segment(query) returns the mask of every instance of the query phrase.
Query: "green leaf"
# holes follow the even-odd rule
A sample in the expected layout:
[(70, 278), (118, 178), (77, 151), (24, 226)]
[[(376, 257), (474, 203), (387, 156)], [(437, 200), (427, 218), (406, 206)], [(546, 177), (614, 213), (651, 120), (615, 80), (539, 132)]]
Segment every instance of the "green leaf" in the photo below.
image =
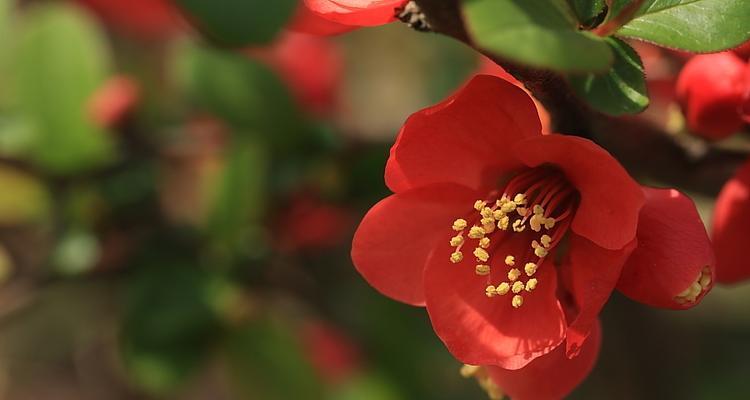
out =
[(596, 25), (597, 20), (604, 11), (606, 5), (605, 0), (570, 0), (572, 6), (576, 14), (581, 25), (585, 27), (592, 27)]
[(62, 174), (73, 173), (89, 167), (100, 165), (111, 158), (113, 147), (112, 138), (103, 130), (97, 127), (87, 113), (87, 105), (91, 96), (100, 86), (108, 75), (109, 58), (102, 34), (88, 17), (75, 7), (56, 3), (36, 7), (30, 10), (23, 21), (15, 57), (15, 79), (18, 107), (23, 117), (32, 123), (35, 136), (30, 151), (32, 160), (50, 172)]
[(303, 399), (322, 399), (322, 387), (300, 341), (299, 331), (293, 329), (287, 322), (269, 318), (259, 318), (240, 327), (230, 334), (226, 344), (226, 351), (229, 361), (231, 375), (240, 388), (251, 398), (270, 400)]
[(478, 46), (497, 55), (528, 66), (568, 72), (583, 72), (604, 71), (612, 64), (613, 55), (610, 49), (602, 39), (585, 31), (579, 31), (576, 17), (565, 0), (468, 0), (463, 3), (463, 11), (470, 34)]
[(607, 42), (611, 47), (615, 55), (615, 60), (611, 69), (605, 74), (589, 74), (582, 76), (570, 76), (570, 83), (578, 95), (585, 99), (592, 108), (610, 115), (617, 115), (638, 113), (646, 108), (649, 103), (643, 65), (636, 51), (624, 42), (615, 38), (608, 38)]
[(248, 237), (263, 217), (268, 194), (267, 181), (269, 171), (269, 159), (266, 148), (261, 144), (245, 140), (235, 140), (229, 147), (224, 167), (213, 191), (214, 196), (211, 202), (211, 211), (208, 222), (208, 229), (213, 237), (223, 250), (236, 251), (251, 251), (255, 250), (249, 244)]
[(265, 136), (268, 140), (280, 145), (293, 141), (295, 137), (303, 134), (303, 121), (291, 96), (283, 83), (271, 70), (261, 63), (245, 56), (208, 49), (186, 46), (178, 62), (178, 74), (182, 76), (190, 98), (196, 104), (234, 126), (240, 132)]
[(262, 0), (176, 0), (177, 4), (183, 8), (188, 15), (191, 22), (209, 38), (221, 45), (239, 47), (254, 44), (265, 44), (273, 40), (276, 34), (291, 17), (297, 5), (297, 0), (276, 0), (272, 1)]
[(636, 17), (621, 28), (616, 34), (623, 36), (641, 39), (663, 46), (694, 52), (714, 52), (735, 47), (750, 39), (750, 1), (744, 0), (647, 0), (638, 12)]
[[(132, 380), (146, 391), (156, 394), (165, 394), (177, 389), (189, 376), (199, 368), (206, 357), (211, 345), (220, 332), (220, 321), (213, 303), (214, 288), (218, 277), (198, 267), (188, 249), (176, 247), (169, 249), (151, 249), (142, 254), (144, 261), (126, 286), (126, 308), (121, 334), (121, 349), (125, 366)], [(163, 239), (159, 246), (170, 248), (171, 244), (164, 244)]]

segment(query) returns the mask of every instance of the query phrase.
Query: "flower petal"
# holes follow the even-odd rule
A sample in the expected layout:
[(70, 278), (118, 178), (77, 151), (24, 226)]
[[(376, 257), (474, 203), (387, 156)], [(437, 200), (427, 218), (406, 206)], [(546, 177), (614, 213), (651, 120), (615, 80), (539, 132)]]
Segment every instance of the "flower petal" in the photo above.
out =
[(406, 2), (406, 0), (304, 0), (304, 4), (314, 13), (324, 18), (337, 23), (353, 26), (375, 26), (382, 25), (395, 20), (396, 10), (398, 8)]
[(288, 28), (293, 31), (315, 35), (325, 36), (341, 34), (356, 29), (355, 26), (340, 24), (320, 16), (314, 13), (307, 7), (303, 4), (300, 4)]
[(635, 238), (639, 213), (644, 203), (644, 196), (640, 187), (608, 152), (591, 141), (582, 138), (554, 134), (522, 140), (515, 145), (514, 151), (518, 158), (531, 168), (545, 164), (555, 165), (563, 171), (572, 185), (576, 187), (582, 197), (571, 227), (574, 232), (589, 239), (601, 247), (612, 250), (623, 248)]
[(567, 333), (567, 351), (568, 357), (573, 357), (581, 351), (583, 345), (593, 328), (598, 315), (614, 290), (621, 273), (623, 265), (635, 247), (635, 240), (620, 250), (609, 250), (601, 248), (586, 238), (573, 234), (570, 238), (570, 245), (568, 255), (561, 268), (562, 279), (575, 304), (576, 311), (572, 313)]
[(429, 255), (439, 240), (448, 244), (452, 233), (451, 226), (454, 220), (465, 215), (477, 198), (477, 194), (471, 190), (457, 185), (443, 184), (424, 187), (392, 195), (373, 206), (364, 218), (354, 236), (351, 254), (354, 264), (359, 272), (372, 286), (385, 295), (405, 303), (416, 305), (424, 305), (423, 278), (423, 271)]
[(601, 342), (601, 330), (600, 323), (595, 323), (590, 338), (584, 345), (579, 356), (570, 359), (566, 356), (565, 347), (560, 346), (550, 353), (535, 359), (524, 368), (517, 370), (510, 370), (489, 366), (487, 370), (491, 379), (505, 394), (515, 400), (552, 400), (561, 399), (565, 397), (586, 378), (593, 368), (599, 353)]
[(716, 255), (716, 277), (719, 283), (735, 283), (750, 278), (750, 264), (747, 260), (748, 237), (750, 237), (750, 160), (738, 170), (733, 178), (726, 183), (719, 196), (714, 210), (712, 236), (714, 248)]
[(541, 125), (533, 101), (524, 91), (498, 77), (480, 75), (475, 77), (454, 95), (441, 103), (413, 114), (406, 122), (392, 148), (386, 169), (386, 183), (392, 191), (399, 192), (414, 187), (439, 182), (453, 182), (477, 189), (497, 184), (498, 178), (506, 171), (521, 167), (508, 150), (517, 141), (525, 137), (541, 136)]
[[(488, 278), (476, 275), (473, 263), (452, 264), (448, 261), (452, 248), (447, 245), (440, 244), (429, 260), (425, 273), (425, 295), (427, 308), (434, 330), (455, 357), (465, 363), (475, 365), (494, 365), (509, 369), (521, 368), (536, 358), (551, 351), (561, 343), (565, 334), (565, 321), (561, 306), (556, 297), (557, 281), (555, 268), (551, 263), (542, 265), (535, 276), (539, 283), (534, 291), (524, 295), (524, 304), (516, 310), (511, 305), (512, 294), (488, 298), (485, 293), (486, 286), (490, 284)], [(491, 282), (501, 280), (493, 277)]]
[[(626, 263), (617, 288), (628, 297), (654, 307), (682, 309), (696, 305), (710, 289), (713, 283), (714, 255), (705, 228), (691, 199), (675, 190), (644, 188), (647, 201), (641, 212), (637, 234), (638, 245)], [(697, 297), (691, 301), (679, 300), (678, 295), (702, 279), (706, 285), (705, 289), (698, 285)], [(702, 274), (705, 268), (708, 274)]]

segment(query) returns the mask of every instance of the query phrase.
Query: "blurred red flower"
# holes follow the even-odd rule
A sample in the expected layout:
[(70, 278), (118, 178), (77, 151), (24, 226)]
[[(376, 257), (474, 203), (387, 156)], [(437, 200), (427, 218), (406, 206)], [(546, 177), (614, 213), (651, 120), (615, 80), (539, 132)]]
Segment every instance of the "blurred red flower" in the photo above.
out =
[(750, 70), (745, 62), (733, 52), (725, 52), (712, 54), (693, 56), (680, 73), (677, 83), (677, 97), (686, 116), (688, 125), (692, 132), (708, 139), (715, 140), (722, 139), (735, 133), (741, 129), (744, 123), (741, 113), (742, 104), (750, 88)]
[(748, 238), (750, 237), (750, 159), (736, 173), (733, 178), (726, 183), (718, 197), (714, 210), (712, 235), (717, 261), (716, 275), (719, 283), (735, 283), (750, 278), (750, 266), (745, 258)]
[(179, 12), (169, 0), (77, 0), (98, 15), (106, 24), (127, 34), (147, 39), (168, 37), (180, 31), (183, 23)]
[(364, 26), (378, 26), (394, 21), (397, 9), (407, 2), (406, 0), (303, 0), (291, 26), (293, 30), (318, 35), (328, 35), (346, 32)]
[(343, 74), (344, 66), (343, 57), (338, 48), (334, 43), (323, 37), (291, 32), (284, 32), (270, 47), (259, 49), (252, 49), (249, 53), (267, 64), (279, 74), (301, 105), (314, 114), (322, 116), (327, 116), (333, 111)]
[(355, 374), (361, 367), (361, 356), (358, 349), (346, 334), (330, 324), (322, 321), (310, 321), (303, 326), (302, 333), (303, 344), (307, 354), (318, 374), (329, 384), (338, 384)]
[(713, 255), (704, 227), (691, 201), (676, 191), (641, 188), (609, 153), (586, 139), (555, 134), (543, 135), (535, 105), (524, 91), (497, 77), (479, 75), (448, 100), (410, 116), (391, 150), (385, 173), (386, 184), (395, 193), (374, 206), (364, 218), (355, 235), (352, 248), (352, 260), (365, 279), (383, 294), (409, 304), (427, 307), (434, 330), (455, 357), (467, 364), (496, 366), (512, 370), (522, 368), (541, 356), (551, 353), (566, 341), (566, 357), (575, 357), (596, 325), (596, 317), (616, 286), (632, 299), (659, 307), (686, 308), (696, 304), (711, 287), (713, 275)]
[(279, 249), (283, 251), (318, 250), (333, 247), (343, 242), (344, 238), (350, 233), (354, 221), (349, 211), (336, 205), (326, 203), (313, 193), (298, 193), (293, 197), (289, 206), (285, 208), (279, 219), (274, 225), (282, 228), (275, 235)]
[(116, 76), (107, 80), (91, 97), (88, 104), (88, 111), (90, 116), (95, 123), (102, 127), (112, 127), (116, 125), (129, 115), (137, 105), (140, 100), (140, 88), (137, 82), (126, 76)]

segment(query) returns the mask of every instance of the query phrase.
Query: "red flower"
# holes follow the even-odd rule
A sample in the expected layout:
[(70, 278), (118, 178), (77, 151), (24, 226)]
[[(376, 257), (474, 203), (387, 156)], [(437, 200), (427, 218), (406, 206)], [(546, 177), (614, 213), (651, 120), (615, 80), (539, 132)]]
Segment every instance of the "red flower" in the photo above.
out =
[(576, 356), (595, 325), (597, 315), (616, 286), (638, 302), (683, 309), (697, 303), (711, 286), (703, 276), (712, 277), (713, 258), (707, 236), (691, 202), (677, 192), (641, 188), (611, 155), (589, 140), (555, 134), (543, 135), (534, 104), (524, 91), (496, 77), (478, 76), (454, 96), (437, 105), (414, 114), (408, 119), (391, 151), (385, 174), (386, 184), (395, 193), (371, 208), (354, 236), (352, 260), (366, 280), (385, 295), (409, 304), (426, 306), (434, 329), (453, 355), (464, 363), (518, 369), (567, 342), (566, 356)]
[(170, 0), (77, 0), (97, 14), (105, 23), (125, 33), (147, 39), (154, 38), (165, 38), (179, 31), (182, 26), (182, 20), (179, 13)]
[(295, 19), (291, 26), (295, 30), (306, 33), (322, 35), (327, 35), (341, 33), (363, 26), (376, 26), (385, 24), (395, 20), (396, 10), (406, 2), (406, 0), (303, 0), (302, 4)]
[(717, 261), (717, 268), (716, 272), (717, 280), (721, 283), (735, 283), (750, 278), (750, 266), (747, 262), (745, 253), (747, 241), (750, 236), (750, 161), (749, 161), (739, 169), (733, 178), (726, 183), (718, 197), (713, 216), (713, 240)]
[(88, 104), (88, 112), (94, 122), (102, 127), (113, 127), (122, 121), (131, 113), (138, 103), (140, 99), (140, 88), (137, 82), (126, 76), (116, 76), (107, 80), (91, 97)]
[(567, 357), (562, 346), (547, 354), (537, 358), (520, 370), (507, 370), (499, 367), (487, 366), (488, 377), (504, 394), (515, 400), (552, 400), (564, 398), (568, 394), (585, 379), (593, 368), (599, 353), (601, 341), (601, 331), (600, 324), (596, 323), (589, 338), (578, 356), (571, 359)]
[(750, 87), (750, 72), (745, 62), (732, 52), (694, 56), (685, 66), (679, 76), (677, 84), (677, 97), (682, 106), (686, 116), (689, 128), (695, 133), (708, 139), (717, 140), (722, 139), (735, 133), (740, 130), (744, 123), (741, 113), (743, 98)]

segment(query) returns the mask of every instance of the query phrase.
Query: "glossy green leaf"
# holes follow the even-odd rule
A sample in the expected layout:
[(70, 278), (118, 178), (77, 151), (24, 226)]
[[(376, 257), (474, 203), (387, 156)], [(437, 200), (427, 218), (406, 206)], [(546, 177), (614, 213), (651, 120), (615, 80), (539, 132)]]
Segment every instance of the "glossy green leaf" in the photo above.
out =
[(32, 160), (51, 172), (62, 174), (75, 172), (107, 162), (112, 154), (112, 137), (96, 126), (88, 114), (87, 107), (90, 97), (108, 76), (109, 58), (102, 34), (88, 17), (75, 7), (56, 3), (32, 8), (23, 22), (15, 53), (15, 78), (18, 107), (24, 118), (32, 123), (35, 136), (30, 153)]
[(276, 0), (272, 1), (262, 0), (176, 0), (177, 4), (183, 8), (192, 23), (209, 38), (221, 45), (239, 47), (254, 44), (264, 44), (270, 42), (284, 25), (289, 20), (297, 6), (297, 0)]
[(609, 47), (602, 39), (585, 31), (579, 31), (577, 18), (565, 0), (468, 0), (463, 3), (463, 11), (468, 29), (476, 44), (483, 49), (513, 61), (530, 66), (568, 72), (581, 72), (604, 71), (612, 64), (613, 55)]
[(572, 7), (576, 14), (581, 25), (585, 27), (591, 27), (595, 25), (597, 20), (604, 11), (606, 4), (605, 0), (570, 0)]
[(621, 28), (616, 34), (645, 40), (664, 46), (695, 52), (713, 52), (735, 47), (750, 39), (750, 1), (744, 0), (647, 0), (637, 14), (635, 18)]
[(570, 82), (577, 94), (586, 100), (591, 107), (599, 111), (612, 115), (632, 114), (644, 110), (649, 103), (643, 65), (637, 53), (627, 43), (615, 38), (608, 38), (607, 42), (611, 47), (615, 55), (615, 60), (611, 69), (606, 74), (589, 74), (581, 76), (570, 76)]

